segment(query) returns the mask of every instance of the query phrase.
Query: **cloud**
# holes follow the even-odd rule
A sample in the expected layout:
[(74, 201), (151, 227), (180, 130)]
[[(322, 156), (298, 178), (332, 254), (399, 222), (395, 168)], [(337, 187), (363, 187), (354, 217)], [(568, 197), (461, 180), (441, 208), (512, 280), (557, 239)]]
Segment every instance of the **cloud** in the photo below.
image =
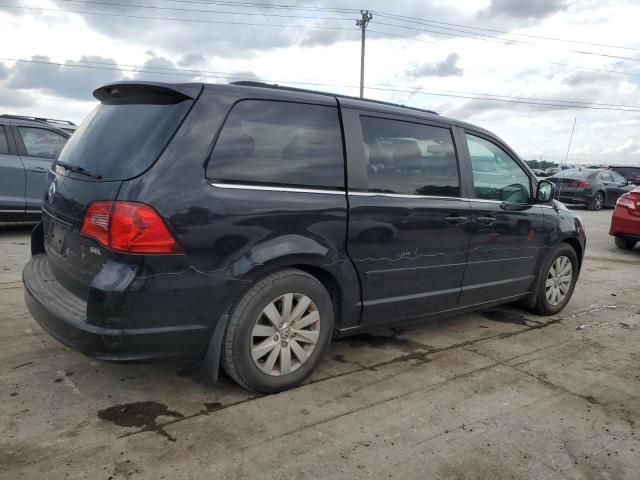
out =
[[(38, 90), (52, 95), (79, 100), (91, 100), (93, 90), (103, 84), (123, 79), (123, 72), (119, 70), (114, 59), (97, 56), (81, 56), (80, 61), (68, 60), (62, 65), (51, 65), (49, 57), (37, 55), (30, 58), (33, 63), (23, 62), (16, 62), (9, 72), (5, 85), (10, 88), (22, 90)], [(87, 68), (88, 64), (92, 68)]]
[(2, 80), (6, 78), (9, 74), (10, 72), (10, 68), (5, 65), (3, 64), (5, 63), (0, 63), (0, 80)]
[(457, 53), (451, 53), (442, 61), (434, 63), (427, 63), (413, 67), (405, 72), (405, 75), (412, 78), (417, 78), (433, 76), (439, 77), (454, 76), (460, 76), (463, 74), (463, 70), (456, 65), (460, 57)]
[(206, 57), (201, 51), (196, 53), (191, 53), (183, 55), (178, 62), (178, 65), (182, 67), (187, 67), (206, 62)]
[(591, 86), (597, 83), (611, 83), (611, 75), (604, 72), (580, 71), (576, 71), (571, 73), (562, 79), (562, 83), (571, 86), (587, 85)]
[[(35, 98), (27, 92), (10, 89), (0, 86), (0, 104), (3, 109), (30, 107), (35, 105)], [(1, 113), (7, 113), (5, 110)]]
[[(300, 43), (300, 45), (304, 47), (325, 46), (333, 44), (346, 39), (353, 39), (354, 35), (349, 32), (329, 28), (325, 30), (317, 29), (310, 30), (306, 33)], [(329, 27), (332, 25), (328, 20), (323, 24), (319, 24), (320, 27), (324, 26)], [(357, 32), (356, 28), (354, 26), (354, 32)]]
[(615, 152), (620, 154), (624, 154), (631, 153), (637, 150), (638, 146), (634, 140), (629, 138), (622, 144), (615, 148)]
[(561, 11), (565, 10), (567, 7), (565, 0), (492, 0), (489, 6), (479, 12), (478, 17), (483, 18), (505, 17), (528, 20), (537, 19), (542, 19)]
[[(78, 1), (74, 5), (73, 9), (83, 13), (77, 13), (91, 29), (117, 41), (150, 45), (166, 54), (182, 54), (193, 50), (194, 46), (212, 56), (250, 57), (258, 53), (296, 45), (305, 47), (328, 46), (346, 40), (360, 40), (360, 30), (354, 23), (361, 16), (358, 11), (350, 11), (342, 0), (326, 0), (322, 2), (311, 2), (307, 11), (301, 3), (298, 10), (283, 10), (271, 7), (281, 4), (276, 0), (269, 0), (263, 9), (203, 2), (175, 5), (156, 5), (152, 2), (113, 3), (101, 4), (98, 11), (95, 3)], [(402, 5), (402, 14), (419, 18), (433, 18), (452, 22), (460, 19), (460, 9), (455, 5), (434, 5), (430, 2), (413, 1)], [(374, 24), (386, 20), (382, 17), (374, 12), (388, 10), (388, 0), (368, 0), (367, 7), (375, 13), (370, 28), (375, 31), (375, 38), (395, 38), (392, 33), (386, 34)], [(53, 0), (60, 9), (71, 10), (68, 1)], [(409, 37), (419, 37), (422, 32), (409, 30), (402, 33)], [(313, 12), (316, 7), (345, 11)], [(101, 15), (86, 13), (99, 11)]]
[(133, 75), (133, 79), (146, 81), (169, 82), (187, 82), (192, 81), (197, 75), (191, 75), (186, 72), (180, 72), (176, 65), (170, 60), (164, 57), (158, 56), (151, 50), (146, 53), (151, 56), (142, 66), (139, 71)]

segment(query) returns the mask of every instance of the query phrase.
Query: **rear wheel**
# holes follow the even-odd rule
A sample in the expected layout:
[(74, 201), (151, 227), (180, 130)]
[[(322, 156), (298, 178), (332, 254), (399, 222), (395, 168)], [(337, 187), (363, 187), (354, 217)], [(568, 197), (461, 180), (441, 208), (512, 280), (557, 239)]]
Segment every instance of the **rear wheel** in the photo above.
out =
[(322, 284), (314, 277), (299, 270), (289, 269), (272, 274), (259, 281), (244, 294), (233, 311), (225, 334), (222, 363), (227, 374), (243, 387), (262, 393), (274, 393), (300, 385), (314, 370), (330, 343), (334, 321), (333, 307), (330, 296)]
[(596, 192), (596, 193), (592, 198), (589, 204), (588, 205), (589, 210), (599, 211), (603, 208), (605, 201), (604, 193), (602, 192)]
[(615, 237), (615, 244), (618, 248), (626, 250), (630, 250), (634, 248), (637, 242), (632, 240), (628, 240), (621, 237)]
[(542, 273), (538, 279), (538, 285), (536, 303), (534, 307), (535, 312), (541, 315), (553, 315), (561, 311), (569, 301), (572, 295), (578, 277), (579, 267), (578, 259), (575, 250), (569, 245), (565, 243), (560, 243), (554, 248), (543, 266)]

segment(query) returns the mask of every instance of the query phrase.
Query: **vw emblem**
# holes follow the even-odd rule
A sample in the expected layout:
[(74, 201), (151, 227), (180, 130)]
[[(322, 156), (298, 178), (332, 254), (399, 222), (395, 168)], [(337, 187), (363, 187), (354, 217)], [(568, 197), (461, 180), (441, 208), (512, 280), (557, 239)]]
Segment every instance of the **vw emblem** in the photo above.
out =
[(284, 340), (288, 339), (291, 333), (291, 328), (287, 326), (283, 328), (280, 333), (283, 340)]
[(55, 182), (52, 182), (48, 190), (48, 199), (49, 203), (53, 203), (54, 198), (56, 191), (56, 189)]

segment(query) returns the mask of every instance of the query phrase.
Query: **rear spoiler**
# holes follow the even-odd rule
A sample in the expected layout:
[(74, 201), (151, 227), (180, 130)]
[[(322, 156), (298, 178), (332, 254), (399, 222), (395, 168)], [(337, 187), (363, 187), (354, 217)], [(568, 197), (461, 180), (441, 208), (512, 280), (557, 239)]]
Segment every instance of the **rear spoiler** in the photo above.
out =
[(136, 103), (169, 104), (177, 103), (189, 99), (193, 100), (198, 97), (203, 88), (203, 84), (171, 84), (155, 82), (116, 82), (102, 86), (93, 91), (93, 96), (103, 104), (123, 104)]

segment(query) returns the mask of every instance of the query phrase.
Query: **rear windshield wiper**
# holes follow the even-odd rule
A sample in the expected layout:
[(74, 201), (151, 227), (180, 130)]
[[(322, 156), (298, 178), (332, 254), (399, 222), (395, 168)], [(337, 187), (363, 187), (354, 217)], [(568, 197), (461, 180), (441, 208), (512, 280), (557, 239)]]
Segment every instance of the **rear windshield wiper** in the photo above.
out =
[(71, 172), (77, 173), (93, 178), (100, 180), (102, 176), (91, 172), (82, 167), (73, 165), (63, 162), (56, 162), (56, 166), (59, 166)]

